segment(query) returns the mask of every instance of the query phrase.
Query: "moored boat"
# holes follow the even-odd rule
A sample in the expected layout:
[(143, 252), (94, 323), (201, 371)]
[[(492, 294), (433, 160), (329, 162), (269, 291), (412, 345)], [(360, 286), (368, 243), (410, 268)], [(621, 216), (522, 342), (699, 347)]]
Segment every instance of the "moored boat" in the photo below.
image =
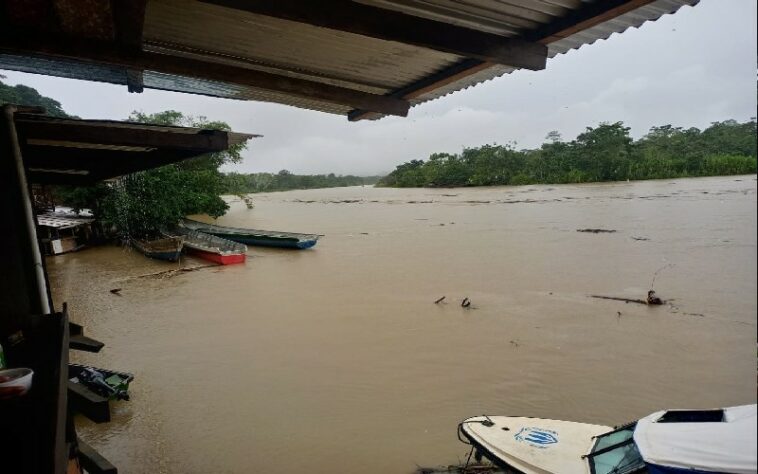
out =
[(184, 238), (172, 236), (153, 240), (133, 239), (130, 240), (131, 244), (145, 255), (151, 258), (175, 262), (179, 260), (184, 242)]
[(180, 225), (191, 230), (196, 230), (229, 240), (248, 245), (300, 249), (306, 249), (315, 246), (319, 238), (319, 235), (298, 233), (237, 228), (204, 223), (185, 218)]
[(756, 472), (758, 463), (756, 452), (756, 404), (712, 410), (667, 410), (654, 413), (635, 422), (617, 428), (565, 421), (522, 417), (498, 416), (477, 416), (465, 420), (458, 425), (459, 438), (477, 452), (477, 457), (485, 457), (503, 469), (528, 474), (564, 473), (569, 474), (622, 474), (644, 472), (655, 474), (669, 474), (690, 472), (747, 474)]
[(102, 396), (111, 400), (129, 400), (129, 386), (134, 377), (132, 373), (121, 372), (95, 367), (70, 363), (68, 367), (69, 380), (74, 383), (82, 384), (92, 391)]
[(180, 227), (173, 232), (178, 234), (184, 238), (184, 249), (188, 253), (209, 261), (220, 264), (225, 265), (245, 262), (247, 249), (245, 245), (196, 230), (192, 230)]

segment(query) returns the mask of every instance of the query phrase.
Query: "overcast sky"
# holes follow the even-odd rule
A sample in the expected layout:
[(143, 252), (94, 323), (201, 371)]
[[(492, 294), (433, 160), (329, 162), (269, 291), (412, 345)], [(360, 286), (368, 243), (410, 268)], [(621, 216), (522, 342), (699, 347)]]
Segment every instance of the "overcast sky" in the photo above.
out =
[(683, 7), (680, 11), (621, 34), (549, 60), (545, 71), (520, 71), (411, 109), (408, 117), (351, 123), (344, 117), (273, 104), (227, 100), (167, 92), (146, 90), (143, 94), (128, 94), (126, 87), (3, 71), (8, 84), (24, 83), (61, 102), (65, 111), (83, 118), (125, 119), (133, 109), (150, 113), (168, 109), (228, 122), (234, 130), (265, 135), (250, 143), (243, 162), (232, 169), (245, 172), (289, 170), (295, 173), (385, 174), (404, 161), (427, 158), (433, 152), (459, 152), (464, 148), (490, 143), (516, 142), (518, 149), (538, 146), (550, 130), (559, 130), (565, 139), (572, 139), (585, 128), (606, 121), (625, 121), (636, 138), (645, 134), (651, 126), (670, 123), (677, 126), (705, 128), (711, 122), (733, 118), (742, 122), (756, 115), (756, 0), (703, 0), (695, 8)]

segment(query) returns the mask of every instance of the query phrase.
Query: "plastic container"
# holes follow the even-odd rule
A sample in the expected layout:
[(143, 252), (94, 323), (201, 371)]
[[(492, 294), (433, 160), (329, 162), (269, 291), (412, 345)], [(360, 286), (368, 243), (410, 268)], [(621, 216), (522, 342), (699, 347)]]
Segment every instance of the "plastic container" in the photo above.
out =
[(23, 391), (17, 395), (25, 394), (32, 386), (33, 372), (30, 368), (15, 368), (9, 369), (0, 370), (0, 388), (13, 387), (22, 387)]

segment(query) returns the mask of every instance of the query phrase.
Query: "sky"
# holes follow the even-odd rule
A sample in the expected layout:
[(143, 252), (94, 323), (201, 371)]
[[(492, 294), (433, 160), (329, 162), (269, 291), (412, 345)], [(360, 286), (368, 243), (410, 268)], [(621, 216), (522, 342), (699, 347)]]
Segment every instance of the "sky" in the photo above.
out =
[(623, 121), (638, 139), (653, 126), (671, 124), (676, 126), (706, 128), (711, 122), (732, 119), (744, 121), (756, 115), (757, 2), (753, 0), (703, 0), (695, 7), (684, 7), (674, 14), (549, 60), (544, 71), (518, 71), (411, 109), (407, 118), (388, 117), (377, 121), (348, 122), (345, 117), (269, 103), (239, 101), (152, 90), (139, 94), (128, 94), (126, 87), (0, 70), (7, 84), (22, 83), (37, 89), (40, 93), (60, 101), (65, 111), (83, 118), (124, 119), (134, 110), (152, 113), (170, 109), (229, 123), (233, 130), (264, 135), (250, 142), (242, 163), (227, 169), (240, 172), (276, 172), (284, 168), (296, 174), (332, 174), (380, 175), (392, 171), (398, 164), (414, 159), (425, 159), (434, 152), (459, 153), (464, 147), (510, 143), (519, 148), (539, 147), (549, 130), (558, 130), (566, 141), (599, 122)]

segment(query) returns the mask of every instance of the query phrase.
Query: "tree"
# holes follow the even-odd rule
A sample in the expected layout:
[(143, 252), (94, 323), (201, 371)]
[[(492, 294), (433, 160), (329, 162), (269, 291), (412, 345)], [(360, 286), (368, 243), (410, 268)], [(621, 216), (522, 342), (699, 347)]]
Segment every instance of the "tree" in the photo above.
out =
[(552, 130), (546, 135), (545, 139), (551, 142), (552, 143), (557, 143), (562, 142), (562, 137), (560, 133), (556, 130)]
[[(70, 117), (64, 111), (60, 103), (54, 99), (41, 95), (36, 89), (23, 85), (10, 86), (0, 81), (0, 104), (12, 104), (30, 106), (40, 106), (45, 108), (47, 114), (56, 117)], [(0, 76), (1, 80), (5, 76)]]
[[(122, 236), (144, 237), (157, 234), (160, 229), (175, 225), (183, 217), (190, 214), (206, 214), (217, 217), (225, 213), (229, 206), (220, 197), (224, 189), (223, 175), (219, 171), (220, 165), (242, 161), (241, 153), (245, 146), (244, 142), (223, 152), (213, 153), (154, 169), (136, 173), (120, 178), (112, 187), (102, 206), (101, 218), (117, 228)], [(128, 121), (171, 126), (185, 126), (229, 131), (230, 127), (225, 122), (211, 121), (204, 117), (185, 116), (180, 112), (171, 110), (153, 114), (133, 112)]]

